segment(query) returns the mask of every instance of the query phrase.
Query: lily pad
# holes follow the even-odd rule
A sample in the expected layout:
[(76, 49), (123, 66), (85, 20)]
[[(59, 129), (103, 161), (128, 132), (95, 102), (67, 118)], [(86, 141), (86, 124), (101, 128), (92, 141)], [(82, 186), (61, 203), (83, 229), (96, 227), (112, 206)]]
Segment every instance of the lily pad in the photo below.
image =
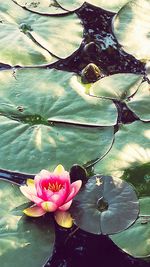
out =
[(65, 14), (67, 12), (58, 5), (55, 0), (35, 0), (37, 1), (30, 0), (15, 0), (17, 1), (12, 0), (17, 3), (21, 6), (25, 8), (30, 11), (40, 14), (46, 14), (50, 15), (59, 14)]
[[(60, 163), (68, 169), (75, 163), (82, 165), (88, 161), (101, 158), (110, 148), (112, 144), (114, 136), (114, 129), (112, 126), (108, 127), (99, 127), (104, 119), (101, 119), (102, 110), (104, 106), (99, 99), (94, 99), (93, 97), (87, 96), (82, 92), (74, 90), (71, 86), (72, 73), (55, 70), (41, 69), (22, 69), (15, 72), (9, 71), (3, 71), (0, 73), (1, 85), (0, 94), (1, 98), (0, 103), (0, 110), (1, 114), (0, 119), (1, 148), (0, 167), (6, 169), (22, 171), (34, 173), (38, 172), (42, 168), (49, 168), (50, 164), (53, 169)], [(112, 111), (106, 104), (106, 111), (108, 118)], [(107, 125), (107, 117), (105, 117)]]
[(113, 127), (95, 128), (85, 127), (87, 128), (80, 127), (61, 125), (48, 126), (40, 124), (38, 125), (34, 125), (15, 121), (15, 120), (0, 116), (0, 121), (1, 147), (0, 168), (2, 168), (17, 171), (32, 173), (37, 173), (43, 168), (48, 169), (50, 165), (53, 168), (61, 162), (66, 169), (68, 169), (75, 163), (83, 165), (84, 164), (91, 160), (96, 160), (100, 158), (110, 149), (113, 138)]
[(50, 55), (50, 53), (43, 49), (39, 46), (36, 44), (22, 32), (20, 30), (16, 25), (12, 24), (2, 24), (4, 23), (0, 24), (0, 41), (1, 39), (0, 46), (0, 62), (13, 66), (17, 65), (24, 66), (41, 65), (56, 62), (58, 59)]
[(150, 100), (150, 84), (147, 83), (147, 82), (143, 82), (145, 83), (142, 83), (135, 95), (133, 96), (134, 97), (129, 99), (131, 100), (126, 103), (129, 108), (130, 109), (143, 121), (150, 121), (150, 104), (149, 106)]
[[(65, 58), (69, 56), (79, 48), (81, 44), (83, 36), (83, 27), (81, 24), (80, 20), (76, 14), (71, 14), (64, 16), (64, 15), (58, 18), (57, 16), (46, 16), (33, 13), (26, 10), (16, 4), (12, 0), (7, 0), (6, 3), (0, 0), (0, 18), (2, 22), (0, 26), (3, 31), (3, 25), (11, 23), (12, 28), (14, 24), (14, 29), (18, 28), (26, 37), (26, 38), (31, 40), (38, 45), (39, 45), (47, 51), (51, 53), (59, 58)], [(7, 46), (9, 42), (6, 37), (3, 42), (4, 47), (7, 52)], [(18, 35), (16, 35), (16, 40)], [(6, 36), (9, 38), (9, 35)], [(17, 50), (17, 46), (15, 49)], [(20, 47), (21, 50), (21, 44)], [(0, 58), (1, 61), (1, 55)]]
[(108, 98), (122, 101), (126, 99), (135, 93), (137, 90), (142, 81), (143, 76), (138, 74), (124, 73), (118, 73), (120, 74), (116, 74), (106, 77), (105, 77), (92, 84), (89, 90), (89, 94), (94, 96)]
[(125, 51), (131, 54), (141, 61), (148, 61), (150, 58), (150, 32), (149, 28), (150, 22), (150, 15), (149, 17), (150, 9), (150, 1), (148, 0), (132, 0), (134, 1), (129, 1), (118, 13), (115, 18), (113, 23), (114, 33), (118, 41), (122, 46)]
[(30, 115), (32, 123), (33, 116), (39, 115), (39, 122), (43, 121), (43, 123), (60, 122), (94, 126), (110, 126), (116, 124), (118, 114), (115, 106), (111, 100), (102, 100), (88, 96), (78, 88), (74, 87), (74, 77), (73, 73), (70, 73), (53, 69), (52, 70), (46, 69), (38, 69), (27, 69), (17, 70), (13, 73), (11, 69), (0, 73), (1, 86), (0, 93), (1, 100), (0, 101), (1, 106), (0, 109), (1, 115), (11, 116), (13, 118), (17, 118), (26, 122), (30, 121)]
[(74, 13), (68, 15), (57, 18), (58, 17), (51, 17), (41, 16), (36, 20), (34, 20), (33, 24), (30, 26), (34, 29), (30, 33), (32, 37), (46, 49), (51, 52), (58, 57), (63, 58), (65, 58), (69, 56), (73, 53), (80, 47), (83, 37), (83, 27), (80, 20), (76, 14)]
[(80, 228), (88, 232), (96, 234), (113, 234), (122, 231), (132, 225), (137, 218), (139, 211), (139, 205), (137, 197), (131, 185), (124, 181), (118, 178), (113, 178), (109, 176), (95, 176), (90, 178), (88, 182), (78, 194), (75, 199), (70, 211), (75, 222)]
[(35, 267), (35, 266), (40, 267), (44, 264), (52, 252), (53, 248), (54, 240), (54, 230), (53, 221), (51, 217), (42, 217), (39, 219), (33, 219), (20, 215), (15, 215), (15, 210), (18, 206), (23, 204), (26, 200), (24, 196), (21, 193), (18, 187), (14, 185), (0, 180), (0, 245), (1, 249), (0, 254), (0, 266), (8, 267), (12, 265), (12, 262), (15, 267), (19, 267), (21, 266), (26, 267), (30, 266)]
[(111, 1), (99, 0), (86, 0), (88, 1), (80, 0), (57, 0), (58, 3), (64, 8), (68, 10), (74, 10), (82, 6), (83, 3), (86, 2), (88, 3), (96, 6), (107, 10), (109, 11), (116, 12), (125, 4), (130, 0), (115, 0)]
[(150, 134), (149, 136), (150, 130), (149, 123), (145, 123), (140, 121), (138, 121), (128, 125), (122, 125), (119, 130), (115, 135), (115, 140), (111, 150), (100, 162), (95, 165), (95, 172), (97, 173), (104, 174), (121, 177), (121, 178), (126, 180), (134, 185), (136, 189), (139, 196), (150, 196), (150, 187), (148, 186), (149, 182), (148, 178), (150, 174)]
[(0, 0), (0, 21), (1, 19), (0, 28), (0, 40), (1, 38), (0, 47), (0, 62), (14, 66), (17, 65), (24, 66), (37, 65), (41, 65), (56, 62), (58, 59), (50, 54), (49, 52), (44, 49), (25, 34), (25, 32), (16, 22), (16, 18), (20, 19), (20, 22), (27, 14), (25, 10), (17, 6), (13, 1), (9, 0), (4, 1)]
[(120, 233), (110, 236), (114, 243), (126, 252), (131, 255), (135, 257), (146, 258), (146, 257), (150, 257), (150, 207), (150, 197), (146, 197), (148, 198), (141, 198), (140, 201), (140, 214), (138, 220), (128, 229)]

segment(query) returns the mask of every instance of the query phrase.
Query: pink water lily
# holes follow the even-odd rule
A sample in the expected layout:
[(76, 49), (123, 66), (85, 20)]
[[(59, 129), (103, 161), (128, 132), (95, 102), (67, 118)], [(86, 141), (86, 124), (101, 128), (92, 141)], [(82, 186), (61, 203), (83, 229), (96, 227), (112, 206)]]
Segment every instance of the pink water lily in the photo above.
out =
[(82, 180), (78, 180), (72, 183), (70, 182), (70, 178), (69, 174), (64, 168), (62, 165), (58, 165), (55, 169), (54, 172), (50, 172), (46, 170), (42, 170), (40, 173), (35, 176), (34, 180), (29, 179), (26, 185), (20, 187), (21, 192), (31, 201), (35, 204), (24, 210), (24, 213), (29, 216), (34, 217), (38, 217), (43, 215), (47, 212), (61, 211), (65, 211), (69, 209), (72, 203), (72, 201), (75, 196), (78, 192), (82, 184)]

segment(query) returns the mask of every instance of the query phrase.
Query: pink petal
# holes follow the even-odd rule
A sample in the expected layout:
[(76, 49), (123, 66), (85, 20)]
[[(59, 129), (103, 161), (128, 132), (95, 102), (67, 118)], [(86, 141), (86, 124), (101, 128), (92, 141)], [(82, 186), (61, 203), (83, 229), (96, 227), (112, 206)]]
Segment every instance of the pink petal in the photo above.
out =
[(66, 170), (64, 173), (59, 176), (58, 177), (59, 180), (63, 183), (69, 183), (70, 185), (70, 176), (68, 172)]
[(47, 212), (45, 211), (40, 207), (35, 205), (34, 205), (28, 208), (23, 211), (27, 216), (34, 217), (39, 217), (45, 214)]
[(78, 180), (74, 182), (70, 185), (70, 192), (65, 202), (66, 202), (70, 201), (73, 197), (74, 198), (76, 194), (77, 194), (81, 187), (82, 183), (82, 181), (80, 180)]
[(41, 208), (46, 212), (51, 212), (55, 211), (58, 207), (55, 203), (49, 201), (45, 201), (41, 203)]
[(53, 193), (53, 195), (49, 198), (49, 202), (50, 201), (54, 202), (57, 206), (61, 206), (65, 201), (67, 197), (68, 194), (67, 193), (65, 188), (64, 188), (59, 191), (55, 193)]
[(27, 192), (28, 192), (28, 194), (36, 195), (36, 190), (35, 186), (31, 185), (32, 186), (28, 185), (30, 186), (26, 185), (21, 185), (23, 186), (20, 186), (21, 193), (23, 189), (24, 190)]
[(54, 169), (53, 175), (53, 179), (55, 179), (55, 178), (63, 183), (69, 182), (70, 185), (70, 177), (69, 172), (65, 171), (64, 167), (60, 164)]
[(36, 192), (35, 188), (28, 186), (20, 186), (20, 189), (24, 196), (26, 197), (33, 202), (38, 205), (42, 202), (42, 198), (41, 200), (40, 198), (36, 196)]
[(59, 207), (58, 210), (63, 211), (65, 211), (69, 209), (72, 203), (72, 200), (70, 200), (70, 201)]
[(35, 179), (48, 178), (50, 177), (51, 173), (48, 171), (44, 169), (40, 171), (35, 177)]
[(43, 183), (46, 183), (47, 185), (48, 181), (46, 181), (50, 178), (51, 174), (49, 171), (42, 169), (44, 170), (39, 171), (41, 172), (37, 174), (34, 179), (35, 183), (35, 186), (37, 191), (37, 195), (40, 197), (42, 197), (43, 193)]

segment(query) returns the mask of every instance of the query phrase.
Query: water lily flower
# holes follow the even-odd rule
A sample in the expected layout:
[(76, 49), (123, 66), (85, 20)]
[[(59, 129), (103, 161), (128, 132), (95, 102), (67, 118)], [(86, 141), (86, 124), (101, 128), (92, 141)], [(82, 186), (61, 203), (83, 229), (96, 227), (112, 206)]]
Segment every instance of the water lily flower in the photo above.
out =
[(81, 180), (74, 181), (76, 182), (71, 183), (70, 180), (69, 172), (65, 171), (64, 167), (62, 165), (58, 165), (53, 172), (50, 172), (46, 170), (43, 170), (35, 176), (34, 180), (28, 179), (27, 184), (20, 187), (21, 192), (31, 201), (35, 204), (28, 208), (23, 211), (26, 215), (33, 217), (38, 217), (43, 215), (47, 212), (64, 211), (68, 210), (70, 208), (73, 199), (78, 192), (82, 184)]

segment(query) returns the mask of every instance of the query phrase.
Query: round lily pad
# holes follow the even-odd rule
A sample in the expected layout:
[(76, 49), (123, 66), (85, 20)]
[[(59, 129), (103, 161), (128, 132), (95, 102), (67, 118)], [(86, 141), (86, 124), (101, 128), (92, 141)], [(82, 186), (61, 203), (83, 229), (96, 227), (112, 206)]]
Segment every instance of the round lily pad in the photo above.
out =
[(43, 49), (32, 41), (28, 36), (23, 33), (15, 24), (9, 23), (1, 24), (0, 22), (0, 41), (1, 39), (0, 46), (0, 61), (6, 64), (13, 66), (17, 65), (24, 66), (40, 65), (57, 62), (58, 59), (50, 55), (50, 53)]
[(114, 33), (118, 41), (122, 46), (125, 51), (131, 54), (141, 61), (148, 61), (150, 58), (150, 32), (149, 28), (150, 22), (150, 15), (149, 17), (150, 9), (150, 1), (148, 0), (132, 0), (134, 1), (129, 1), (118, 13), (115, 18), (113, 23)]
[[(30, 122), (30, 116), (39, 115), (39, 124), (43, 120), (45, 123), (58, 122), (70, 123), (82, 125), (101, 126), (110, 126), (116, 124), (117, 120), (117, 110), (114, 104), (111, 100), (103, 100), (86, 95), (80, 88), (74, 87), (74, 77), (73, 73), (70, 73), (53, 69), (52, 70), (46, 69), (31, 69), (26, 69), (16, 70), (13, 74), (13, 70), (0, 72), (1, 87), (0, 90), (1, 104), (0, 111), (2, 115), (15, 117), (28, 123), (27, 118)], [(21, 111), (19, 107), (23, 107)]]
[(119, 130), (115, 135), (115, 140), (111, 150), (109, 152), (101, 161), (95, 165), (95, 172), (100, 174), (111, 175), (119, 177), (133, 184), (135, 187), (139, 196), (149, 196), (150, 194), (149, 180), (148, 178), (150, 175), (150, 134), (149, 136), (150, 130), (149, 123), (145, 123), (140, 121), (138, 121), (128, 125), (122, 125)]
[[(102, 122), (101, 117), (101, 110), (104, 106), (99, 99), (94, 99), (93, 97), (87, 96), (82, 92), (74, 90), (71, 86), (72, 73), (55, 70), (41, 69), (21, 69), (14, 73), (11, 71), (2, 71), (0, 74), (1, 83), (0, 96), (0, 114), (1, 112), (0, 121), (1, 147), (0, 168), (35, 173), (39, 172), (43, 168), (54, 168), (60, 163), (69, 170), (74, 163), (82, 165), (92, 160), (97, 160), (103, 156), (110, 148), (112, 144), (114, 136), (114, 129), (112, 126), (106, 127), (100, 127)], [(111, 111), (107, 108), (107, 102), (106, 107), (107, 117)]]
[(68, 10), (74, 10), (82, 6), (83, 3), (86, 2), (88, 3), (96, 6), (107, 10), (110, 11), (116, 12), (125, 4), (130, 0), (115, 0), (111, 1), (99, 0), (86, 0), (88, 1), (80, 0), (57, 0), (58, 3), (64, 8)]
[(143, 76), (139, 74), (123, 73), (118, 73), (120, 74), (116, 74), (105, 77), (92, 84), (89, 90), (89, 94), (95, 96), (100, 97), (109, 98), (122, 101), (126, 99), (135, 93), (137, 90), (142, 81)]
[[(49, 52), (58, 57), (55, 61), (59, 58), (65, 58), (69, 56), (79, 48), (81, 44), (83, 36), (83, 27), (78, 17), (75, 13), (61, 16), (57, 17), (58, 16), (46, 16), (27, 11), (10, 0), (7, 0), (6, 3), (0, 0), (0, 18), (2, 22), (1, 27), (2, 34), (6, 35), (5, 31), (3, 32), (3, 25), (7, 25), (11, 24), (12, 30), (9, 32), (13, 31), (13, 24), (15, 30), (17, 27), (19, 32), (20, 31), (26, 36), (27, 40), (26, 42), (32, 40), (32, 42)], [(3, 45), (5, 49), (2, 53), (7, 54), (3, 52), (7, 51), (7, 47), (9, 42), (9, 38), (10, 34), (3, 39)], [(20, 46), (11, 49), (21, 50), (22, 43), (19, 42)], [(15, 32), (15, 39), (13, 35), (13, 40), (15, 43), (18, 36), (17, 32)], [(15, 57), (15, 54), (12, 53), (12, 57)], [(0, 60), (1, 62), (1, 55)], [(12, 35), (11, 38), (12, 41)]]
[(53, 17), (39, 16), (39, 18), (35, 19), (32, 25), (31, 26), (33, 30), (30, 33), (32, 37), (46, 49), (58, 57), (63, 58), (65, 58), (69, 56), (73, 53), (80, 47), (83, 37), (83, 27), (80, 20), (76, 14), (72, 13), (58, 18), (59, 17)]
[[(14, 66), (17, 65), (23, 66), (40, 65), (57, 62), (55, 61), (59, 60), (48, 52), (39, 45), (32, 40), (26, 33), (30, 29), (30, 25), (25, 23), (21, 23), (21, 18), (23, 22), (28, 13), (23, 9), (16, 5), (13, 1), (9, 0), (5, 1), (0, 0), (0, 21), (1, 19), (0, 28), (0, 37), (1, 41), (0, 44), (0, 62)], [(16, 23), (18, 18), (18, 24)]]
[(138, 89), (138, 90), (134, 96), (127, 102), (126, 103), (129, 108), (143, 121), (150, 121), (150, 104), (149, 106), (150, 100), (150, 84), (147, 83), (147, 82), (143, 82), (145, 83), (142, 83)]
[[(25, 217), (21, 211), (22, 204), (26, 202), (25, 197), (21, 193), (17, 186), (4, 181), (0, 181), (0, 212), (1, 216), (0, 221), (0, 245), (1, 249), (0, 254), (0, 266), (8, 267), (12, 265), (12, 262), (15, 267), (29, 267), (27, 266), (35, 267), (35, 266), (39, 267), (43, 266), (47, 259), (51, 254), (53, 250), (53, 246), (54, 242), (55, 234), (52, 217), (44, 217), (33, 219)], [(20, 212), (18, 211), (20, 208)]]
[(150, 237), (150, 197), (140, 198), (140, 214), (138, 220), (128, 229), (120, 233), (110, 236), (113, 241), (114, 242), (122, 249), (129, 254), (135, 257), (145, 258), (150, 257), (150, 241), (149, 243)]
[(68, 11), (66, 11), (59, 6), (55, 0), (35, 0), (37, 1), (29, 0), (15, 0), (17, 1), (12, 0), (17, 3), (21, 6), (25, 8), (30, 11), (40, 14), (46, 14), (50, 15), (59, 14), (64, 14)]
[(71, 208), (71, 213), (74, 220), (77, 225), (82, 229), (88, 232), (96, 234), (113, 234), (122, 231), (132, 225), (137, 218), (139, 211), (139, 205), (137, 197), (135, 192), (131, 185), (124, 181), (118, 178), (113, 178), (109, 176), (95, 176), (90, 178), (88, 182), (78, 194), (75, 199)]

